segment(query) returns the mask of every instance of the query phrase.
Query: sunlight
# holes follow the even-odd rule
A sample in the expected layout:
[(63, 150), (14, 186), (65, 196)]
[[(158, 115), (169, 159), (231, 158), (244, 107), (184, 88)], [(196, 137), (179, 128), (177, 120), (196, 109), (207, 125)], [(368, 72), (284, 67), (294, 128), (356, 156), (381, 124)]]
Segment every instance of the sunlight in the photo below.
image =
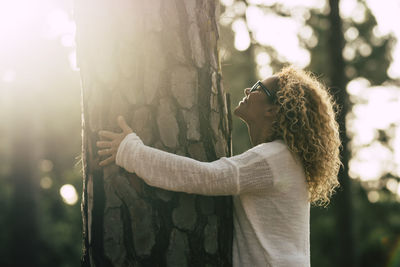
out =
[(386, 184), (386, 188), (394, 194), (397, 194), (398, 188), (398, 183), (396, 179), (391, 178), (387, 180)]
[[(313, 8), (321, 10), (325, 10), (327, 5), (327, 1), (313, 0), (304, 1), (290, 0), (248, 0), (249, 6), (246, 11), (246, 15), (249, 29), (255, 33), (255, 37), (262, 45), (269, 45), (276, 49), (283, 57), (283, 59), (288, 61), (303, 68), (309, 64), (310, 60), (310, 56), (308, 52), (300, 47), (297, 37), (297, 33), (309, 35), (309, 32), (302, 32), (299, 28), (303, 27), (301, 22), (292, 18), (284, 18), (263, 13), (259, 8), (251, 5), (263, 5), (270, 6), (278, 3), (292, 10), (297, 10), (301, 7)], [(400, 37), (400, 27), (397, 26), (398, 14), (400, 14), (400, 6), (397, 0), (387, 0), (384, 5), (380, 1), (372, 0), (367, 0), (366, 3), (376, 18), (378, 24), (374, 33), (375, 34), (379, 32), (381, 36), (392, 33), (398, 38)], [(360, 23), (364, 21), (366, 17), (366, 9), (364, 5), (355, 0), (340, 1), (340, 14), (345, 18), (352, 18), (355, 22)], [(393, 60), (388, 70), (388, 76), (394, 79), (400, 77), (400, 42), (396, 42), (392, 54)], [(344, 52), (345, 59), (350, 59), (354, 57), (355, 49), (357, 48), (363, 56), (368, 56), (372, 50), (368, 44), (363, 44), (358, 47), (352, 48), (347, 47)], [(244, 49), (248, 42), (248, 36), (239, 30), (239, 36), (235, 37), (235, 43), (240, 49)], [(345, 34), (346, 40), (353, 40), (358, 37), (358, 33), (354, 29), (356, 28), (351, 28)], [(310, 47), (314, 47), (319, 42), (313, 34), (310, 39), (305, 39)], [(229, 7), (233, 4), (233, 0), (221, 0), (222, 4)], [(281, 27), (269, 27), (261, 25), (277, 25), (278, 23)], [(297, 18), (306, 17), (306, 13), (299, 16), (292, 16)], [(222, 18), (222, 21), (226, 20), (228, 24), (231, 18)]]
[(376, 180), (380, 178), (386, 172), (392, 169), (392, 153), (388, 148), (377, 142), (373, 142), (371, 145), (358, 149), (356, 153), (349, 163), (349, 175), (353, 178), (359, 178), (363, 181)]
[(64, 184), (60, 189), (60, 194), (64, 202), (69, 205), (74, 205), (78, 201), (78, 197), (77, 192), (74, 186), (70, 184)]
[(352, 18), (355, 22), (360, 23), (364, 22), (366, 18), (365, 16), (366, 14), (366, 9), (364, 5), (356, 0), (348, 0), (344, 1), (340, 1), (340, 15), (344, 18)]
[[(398, 0), (387, 0), (383, 2), (374, 0), (367, 0), (366, 2), (373, 12), (376, 18), (378, 24), (377, 27), (380, 33), (385, 34), (393, 33), (397, 38), (400, 38), (400, 27), (398, 27), (398, 17), (400, 13), (400, 5)], [(388, 70), (388, 76), (394, 79), (400, 77), (400, 43), (398, 40), (393, 48), (392, 57), (393, 55), (393, 60)]]
[(249, 0), (248, 2), (251, 4), (262, 4), (268, 6), (279, 3), (288, 6), (293, 7), (297, 7), (301, 6), (303, 7), (321, 9), (325, 8), (326, 4), (326, 1), (322, 0), (304, 0), (300, 1), (296, 0)]
[(375, 202), (379, 201), (379, 199), (380, 197), (378, 192), (376, 191), (372, 191), (368, 192), (367, 196), (369, 201), (372, 203), (377, 203)]
[(346, 40), (346, 41), (350, 42), (355, 40), (359, 36), (359, 32), (357, 28), (355, 27), (351, 27), (349, 28), (345, 31), (344, 36)]
[(363, 90), (368, 87), (370, 86), (370, 84), (368, 80), (364, 78), (360, 77), (355, 79), (354, 79), (349, 82), (346, 89), (350, 95), (354, 95), (356, 96), (361, 95)]
[(269, 54), (265, 52), (261, 52), (259, 53), (258, 53), (256, 57), (256, 61), (258, 65), (265, 65), (270, 64), (271, 60), (271, 58)]
[(40, 14), (40, 10), (39, 6), (32, 1), (23, 1), (23, 3), (20, 1), (0, 1), (0, 40), (4, 43), (12, 43), (15, 39), (20, 39), (21, 35), (29, 33), (25, 29), (31, 29), (33, 24)]
[[(51, 11), (47, 16), (47, 27), (44, 29), (43, 34), (44, 38), (53, 39), (63, 36), (61, 37), (67, 36), (70, 40), (66, 41), (69, 44), (74, 44), (74, 39), (76, 28), (75, 22), (72, 20), (70, 20), (68, 14), (64, 10), (56, 8)], [(66, 45), (64, 46), (70, 46)]]
[(72, 34), (65, 34), (63, 37), (62, 35), (61, 42), (64, 47), (72, 47), (76, 46), (75, 43), (75, 36)]
[[(251, 6), (246, 9), (246, 15), (249, 29), (253, 32), (256, 40), (261, 44), (267, 46), (272, 46), (279, 54), (283, 60), (288, 61), (297, 66), (303, 68), (309, 64), (310, 60), (310, 55), (308, 51), (300, 46), (300, 43), (297, 34), (303, 26), (304, 22), (300, 23), (292, 18), (282, 17), (272, 13), (265, 13), (257, 7)], [(267, 25), (279, 25), (279, 27), (271, 27)]]
[(272, 75), (273, 74), (273, 70), (269, 64), (270, 64), (271, 60), (271, 58), (268, 53), (264, 52), (258, 52), (256, 56), (256, 60), (258, 67), (258, 75), (261, 79), (265, 79), (264, 78)]
[(273, 74), (273, 70), (269, 65), (265, 65), (261, 67), (260, 67), (258, 72), (259, 76), (262, 79), (266, 79), (264, 78), (271, 76)]
[(365, 104), (359, 103), (353, 110), (359, 120), (362, 120), (363, 122), (373, 124), (375, 128), (381, 129), (385, 129), (389, 127), (393, 123), (400, 123), (399, 105), (400, 107), (400, 93), (398, 88), (392, 87), (372, 87), (364, 91), (360, 98), (364, 98), (364, 100), (369, 102)]
[(59, 38), (61, 44), (65, 47), (72, 48), (72, 51), (68, 54), (68, 59), (70, 66), (73, 71), (79, 71), (76, 60), (76, 52), (75, 48), (76, 46), (75, 42), (76, 26), (75, 22), (69, 18), (68, 14), (64, 10), (60, 9), (54, 9), (48, 14), (47, 21), (48, 25), (43, 33), (44, 38), (53, 39)]
[[(18, 47), (22, 47), (26, 46), (30, 43), (35, 43), (38, 36), (48, 39), (55, 39), (59, 38), (60, 42), (64, 47), (75, 49), (75, 35), (76, 27), (74, 22), (65, 10), (58, 8), (54, 8), (51, 3), (42, 6), (34, 1), (5, 1), (0, 3), (0, 37), (2, 49), (14, 53)], [(16, 76), (14, 70), (7, 70), (0, 76), (3, 82), (9, 83), (15, 80)], [(14, 59), (16, 59), (21, 55), (15, 55)], [(47, 18), (45, 21), (43, 17)]]
[(397, 127), (396, 131), (395, 132), (392, 146), (397, 149), (394, 150), (393, 160), (396, 162), (397, 165), (396, 168), (396, 173), (400, 175), (400, 127)]
[(225, 6), (231, 6), (233, 4), (234, 0), (220, 0), (221, 4)]
[(16, 78), (16, 72), (14, 70), (10, 69), (6, 70), (3, 74), (3, 77), (2, 78), (3, 82), (8, 83), (9, 83), (13, 82)]
[(235, 47), (238, 51), (244, 51), (248, 49), (250, 45), (251, 42), (248, 30), (245, 21), (241, 19), (239, 19), (234, 21), (232, 25), (232, 29), (235, 33), (234, 45)]
[[(398, 137), (400, 133), (400, 113), (398, 112), (400, 104), (400, 91), (398, 87), (385, 87), (381, 86), (371, 87), (368, 81), (363, 78), (358, 78), (351, 81), (347, 87), (351, 100), (355, 105), (351, 113), (348, 117), (348, 128), (352, 136), (351, 144), (354, 150), (352, 159), (349, 163), (349, 175), (354, 178), (359, 178), (364, 181), (378, 179), (383, 175), (390, 172), (394, 175), (400, 175), (400, 142)], [(392, 150), (375, 140), (378, 138), (378, 130), (384, 130), (390, 139), (392, 137), (392, 143), (388, 144)], [(389, 188), (393, 188), (392, 184)]]
[(78, 66), (77, 65), (77, 61), (76, 50), (73, 50), (73, 51), (69, 53), (68, 59), (70, 64), (71, 69), (74, 71), (78, 71), (80, 70)]
[(356, 54), (356, 50), (353, 44), (347, 43), (344, 48), (342, 52), (342, 54), (343, 58), (347, 61), (351, 61), (355, 58)]

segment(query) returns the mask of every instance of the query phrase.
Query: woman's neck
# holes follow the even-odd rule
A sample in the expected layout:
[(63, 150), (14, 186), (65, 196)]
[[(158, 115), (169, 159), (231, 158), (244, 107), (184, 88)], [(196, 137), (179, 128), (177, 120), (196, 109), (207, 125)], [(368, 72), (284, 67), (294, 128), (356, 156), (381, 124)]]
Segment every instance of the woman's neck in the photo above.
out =
[(268, 127), (268, 125), (263, 126), (265, 127), (260, 127), (260, 125), (250, 124), (248, 124), (248, 130), (251, 142), (253, 146), (256, 146), (262, 143), (267, 142), (271, 134), (270, 131), (270, 127)]

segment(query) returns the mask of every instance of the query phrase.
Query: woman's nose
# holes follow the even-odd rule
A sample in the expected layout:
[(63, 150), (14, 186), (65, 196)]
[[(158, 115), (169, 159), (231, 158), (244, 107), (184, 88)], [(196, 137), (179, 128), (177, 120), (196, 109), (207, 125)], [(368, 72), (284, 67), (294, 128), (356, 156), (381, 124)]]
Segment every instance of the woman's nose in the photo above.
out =
[(250, 88), (246, 88), (245, 90), (244, 88), (244, 92), (246, 96), (249, 95), (251, 89)]

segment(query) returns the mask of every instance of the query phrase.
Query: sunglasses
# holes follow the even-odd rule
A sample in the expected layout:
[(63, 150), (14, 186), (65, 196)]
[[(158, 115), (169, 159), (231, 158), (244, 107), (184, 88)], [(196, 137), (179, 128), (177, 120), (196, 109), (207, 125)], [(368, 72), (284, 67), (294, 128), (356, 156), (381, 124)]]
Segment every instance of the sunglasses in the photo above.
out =
[(258, 90), (261, 88), (267, 95), (268, 96), (272, 98), (270, 99), (274, 99), (274, 94), (273, 96), (272, 91), (269, 90), (266, 86), (261, 83), (261, 81), (258, 81), (251, 87), (250, 92), (252, 92)]

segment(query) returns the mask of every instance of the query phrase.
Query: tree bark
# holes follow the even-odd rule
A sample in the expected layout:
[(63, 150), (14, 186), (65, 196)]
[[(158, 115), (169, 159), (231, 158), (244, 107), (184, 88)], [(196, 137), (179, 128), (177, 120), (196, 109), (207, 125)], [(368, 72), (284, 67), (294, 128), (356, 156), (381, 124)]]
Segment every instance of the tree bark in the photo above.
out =
[(230, 137), (229, 103), (223, 89), (217, 46), (218, 34), (218, 2), (213, 0), (203, 1), (190, 0), (118, 1), (105, 0), (99, 1), (76, 1), (77, 51), (82, 83), (83, 165), (83, 194), (82, 207), (84, 238), (83, 266), (231, 266), (232, 224), (231, 197), (207, 197), (166, 191), (148, 186), (139, 178), (114, 165), (102, 169), (98, 166), (99, 158), (96, 153), (97, 132), (101, 129), (117, 131), (116, 117), (121, 114), (127, 119), (128, 123), (146, 144), (169, 152), (194, 158), (203, 161), (211, 161), (231, 154)]
[(349, 139), (347, 135), (346, 122), (346, 116), (349, 111), (349, 98), (346, 90), (347, 80), (345, 73), (345, 62), (343, 58), (342, 53), (344, 46), (344, 39), (342, 27), (342, 23), (339, 12), (339, 0), (329, 0), (330, 10), (329, 19), (331, 24), (330, 33), (330, 54), (331, 66), (329, 75), (331, 82), (332, 92), (340, 109), (337, 120), (339, 124), (340, 135), (342, 143), (341, 157), (343, 165), (339, 172), (339, 180), (341, 187), (338, 192), (334, 197), (334, 206), (336, 211), (337, 221), (337, 226), (340, 249), (340, 266), (356, 266), (356, 259), (354, 235), (353, 224), (353, 213), (351, 191), (351, 181), (348, 172), (348, 166), (350, 157), (349, 144)]

